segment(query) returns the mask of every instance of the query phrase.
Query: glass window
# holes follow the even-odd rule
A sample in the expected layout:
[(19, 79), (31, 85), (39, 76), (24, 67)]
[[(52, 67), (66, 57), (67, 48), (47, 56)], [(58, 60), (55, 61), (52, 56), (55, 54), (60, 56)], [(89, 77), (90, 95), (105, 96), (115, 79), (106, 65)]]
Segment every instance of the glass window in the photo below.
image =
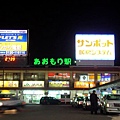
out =
[(20, 80), (20, 73), (4, 73), (4, 80)]
[(120, 100), (120, 95), (107, 95), (106, 98), (108, 100)]
[(16, 80), (20, 80), (20, 73), (13, 73), (13, 79)]
[(13, 80), (13, 73), (5, 73), (4, 76), (5, 74), (4, 79), (5, 80)]
[(0, 73), (0, 80), (3, 80), (3, 73), (4, 72)]
[(24, 80), (44, 80), (45, 78), (45, 73), (24, 73), (23, 76)]

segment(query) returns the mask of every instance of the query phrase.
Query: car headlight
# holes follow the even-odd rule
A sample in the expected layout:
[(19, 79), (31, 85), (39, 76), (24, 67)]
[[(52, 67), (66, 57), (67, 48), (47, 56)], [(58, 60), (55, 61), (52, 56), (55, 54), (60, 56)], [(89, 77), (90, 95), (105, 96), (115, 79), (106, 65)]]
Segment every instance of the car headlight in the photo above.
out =
[(79, 100), (79, 104), (82, 104), (81, 100), (80, 102)]
[(107, 105), (105, 106), (109, 107), (113, 107), (113, 104), (111, 103), (107, 103)]
[(90, 104), (90, 102), (87, 102), (88, 107)]
[(0, 106), (4, 105), (2, 104), (4, 103), (0, 102)]
[(110, 107), (110, 104), (108, 102), (106, 106), (109, 107)]

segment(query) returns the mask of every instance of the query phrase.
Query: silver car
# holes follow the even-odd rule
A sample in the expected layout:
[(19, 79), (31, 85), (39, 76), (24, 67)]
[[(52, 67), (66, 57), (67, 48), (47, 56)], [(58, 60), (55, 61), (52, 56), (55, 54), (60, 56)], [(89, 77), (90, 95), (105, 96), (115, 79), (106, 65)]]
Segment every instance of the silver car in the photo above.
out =
[(104, 114), (113, 113), (119, 113), (120, 115), (120, 94), (107, 94), (109, 95), (105, 95), (101, 101), (101, 103), (100, 112)]
[(11, 109), (15, 109), (19, 110), (19, 108), (23, 107), (27, 104), (25, 102), (21, 100), (17, 97), (13, 96), (7, 96), (3, 95), (5, 96), (0, 97), (0, 112), (5, 112), (3, 111)]

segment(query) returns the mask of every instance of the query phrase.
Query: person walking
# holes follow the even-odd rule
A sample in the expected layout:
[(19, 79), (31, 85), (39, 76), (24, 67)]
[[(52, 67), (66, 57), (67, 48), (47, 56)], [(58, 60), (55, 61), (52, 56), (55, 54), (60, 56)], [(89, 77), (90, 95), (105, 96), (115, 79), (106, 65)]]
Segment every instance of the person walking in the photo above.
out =
[(90, 98), (91, 106), (91, 113), (92, 115), (94, 111), (95, 114), (97, 114), (98, 102), (98, 98), (95, 90), (92, 91), (94, 92), (90, 94)]

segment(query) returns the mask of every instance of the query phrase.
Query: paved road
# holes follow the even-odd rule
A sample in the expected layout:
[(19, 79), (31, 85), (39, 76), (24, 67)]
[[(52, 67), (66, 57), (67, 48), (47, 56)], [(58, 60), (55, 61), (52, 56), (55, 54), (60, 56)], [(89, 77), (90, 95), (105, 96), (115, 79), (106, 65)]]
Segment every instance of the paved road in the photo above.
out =
[[(112, 120), (113, 118), (116, 120), (118, 120), (114, 117), (118, 117), (118, 115), (102, 115), (98, 113), (98, 115), (91, 115), (89, 111), (85, 111), (75, 108), (73, 108), (69, 105), (42, 105), (44, 106), (40, 105), (33, 105), (29, 106), (25, 106), (27, 107), (18, 112), (12, 111), (6, 111), (4, 114), (0, 113), (0, 120)], [(118, 119), (119, 120), (119, 117)]]

